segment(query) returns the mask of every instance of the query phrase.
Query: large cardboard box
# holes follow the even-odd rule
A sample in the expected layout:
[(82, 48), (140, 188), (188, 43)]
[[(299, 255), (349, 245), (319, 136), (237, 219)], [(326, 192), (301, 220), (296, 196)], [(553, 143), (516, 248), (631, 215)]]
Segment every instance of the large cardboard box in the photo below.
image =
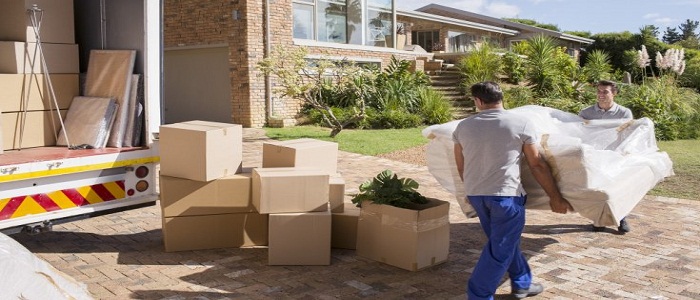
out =
[(351, 203), (344, 203), (344, 208), (343, 212), (337, 213), (332, 213), (332, 222), (331, 245), (333, 248), (356, 249), (357, 241), (357, 235), (358, 221), (360, 214), (360, 208)]
[(268, 244), (268, 216), (255, 213), (235, 213), (233, 214), (226, 214), (195, 216), (169, 217), (163, 218), (163, 224), (162, 228), (165, 252), (209, 249), (252, 246), (264, 246)]
[(330, 208), (332, 213), (338, 213), (343, 212), (344, 208), (345, 186), (345, 181), (340, 174), (336, 174), (330, 177), (329, 188), (329, 202)]
[(330, 265), (331, 241), (331, 215), (329, 210), (321, 212), (274, 214), (269, 214), (269, 232), (268, 265)]
[[(0, 127), (2, 130), (2, 146), (4, 150), (19, 149), (37, 147), (50, 146), (54, 146), (56, 142), (56, 134), (60, 129), (60, 122), (58, 116), (55, 111), (30, 111), (25, 114), (20, 112), (2, 113), (0, 117), (2, 125)], [(65, 121), (66, 111), (62, 110), (61, 115)], [(24, 129), (21, 128), (24, 123)]]
[(335, 174), (337, 171), (338, 149), (338, 144), (330, 142), (307, 138), (283, 141), (269, 142), (263, 143), (263, 151), (262, 168), (287, 167), (305, 167), (318, 168), (326, 171), (330, 174)]
[(252, 191), (252, 198), (253, 204), (259, 213), (267, 214), (272, 213), (289, 213), (319, 211), (323, 211), (328, 209), (329, 192), (329, 175), (324, 171), (317, 169), (293, 168), (253, 168)]
[[(36, 77), (29, 74), (0, 74), (0, 110), (4, 112), (17, 112), (25, 110), (29, 111), (54, 109), (55, 105), (50, 95), (50, 90), (43, 74), (36, 74)], [(53, 74), (50, 76), (51, 82), (59, 109), (68, 109), (73, 98), (79, 95), (79, 74)]]
[(227, 176), (207, 182), (198, 181), (162, 175), (160, 177), (160, 203), (163, 217), (190, 216), (202, 215), (256, 212), (251, 200), (251, 173), (241, 173)]
[(416, 206), (416, 210), (400, 208), (392, 206), (375, 204), (370, 201), (363, 202), (358, 222), (357, 245), (357, 255), (378, 261), (411, 271), (415, 271), (447, 261), (449, 249), (449, 202), (429, 198), (429, 204)]
[(74, 13), (73, 6), (73, 0), (0, 0), (0, 39), (7, 41), (36, 42), (36, 38), (31, 18), (27, 11), (34, 3), (43, 12), (37, 15), (37, 20), (41, 20), (40, 35), (42, 42), (49, 43), (75, 44), (75, 38)]
[(0, 73), (20, 74), (25, 73), (43, 73), (60, 74), (60, 73), (71, 74), (75, 74), (79, 73), (79, 56), (77, 44), (56, 44), (42, 43), (43, 57), (46, 62), (46, 71), (42, 63), (41, 54), (37, 49), (35, 56), (36, 43), (32, 43), (5, 41), (0, 41)]
[(184, 178), (199, 181), (209, 181), (229, 175), (240, 173), (242, 169), (242, 125), (201, 121), (190, 121), (160, 126), (159, 134), (160, 144), (160, 168), (162, 175)]

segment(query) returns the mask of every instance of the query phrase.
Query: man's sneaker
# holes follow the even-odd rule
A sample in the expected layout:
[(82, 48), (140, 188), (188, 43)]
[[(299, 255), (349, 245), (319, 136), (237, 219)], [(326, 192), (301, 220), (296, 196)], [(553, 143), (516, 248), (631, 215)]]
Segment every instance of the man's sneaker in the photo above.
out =
[(539, 294), (544, 291), (544, 287), (542, 284), (536, 283), (531, 283), (530, 287), (527, 289), (517, 289), (512, 291), (512, 295), (516, 298), (518, 299), (522, 299), (527, 297), (531, 297)]
[(618, 231), (623, 234), (631, 231), (630, 227), (626, 220), (626, 218), (622, 218), (624, 219), (620, 220), (620, 224), (618, 228)]
[(605, 229), (605, 227), (600, 227), (593, 225), (592, 227), (592, 231), (595, 232), (603, 232)]

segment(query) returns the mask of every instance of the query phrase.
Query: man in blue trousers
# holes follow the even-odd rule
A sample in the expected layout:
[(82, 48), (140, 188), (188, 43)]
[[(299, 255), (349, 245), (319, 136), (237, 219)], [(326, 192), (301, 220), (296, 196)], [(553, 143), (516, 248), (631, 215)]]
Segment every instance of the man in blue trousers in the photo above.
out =
[(541, 284), (533, 283), (531, 271), (519, 245), (525, 222), (525, 203), (527, 198), (520, 180), (520, 163), (524, 156), (535, 178), (550, 198), (550, 206), (553, 212), (564, 213), (572, 209), (567, 200), (563, 198), (554, 180), (548, 165), (540, 156), (536, 146), (538, 137), (530, 120), (524, 117), (505, 110), (503, 106), (503, 94), (499, 86), (493, 82), (482, 82), (471, 86), (471, 94), (479, 113), (460, 122), (453, 134), (454, 146), (454, 153), (459, 173), (464, 183), (468, 200), (477, 212), (480, 222), (488, 240), (475, 267), (467, 287), (468, 299), (492, 299), (505, 273), (509, 275), (513, 296), (519, 299), (536, 295), (542, 292), (544, 288)]

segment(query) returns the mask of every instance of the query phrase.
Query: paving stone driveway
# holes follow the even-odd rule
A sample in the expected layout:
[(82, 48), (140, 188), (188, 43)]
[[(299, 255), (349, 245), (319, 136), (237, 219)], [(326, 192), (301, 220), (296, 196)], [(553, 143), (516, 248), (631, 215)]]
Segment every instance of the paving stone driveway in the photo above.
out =
[[(427, 196), (451, 201), (451, 240), (449, 260), (445, 263), (416, 272), (411, 272), (356, 256), (353, 250), (333, 249), (331, 266), (267, 266), (267, 248), (227, 249), (165, 253), (162, 245), (160, 209), (158, 205), (54, 226), (54, 231), (33, 236), (19, 234), (12, 237), (55, 267), (87, 285), (91, 293), (98, 299), (464, 299), (465, 284), (478, 257), (485, 239), (476, 220), (464, 217), (452, 196), (443, 190), (424, 167), (373, 157), (341, 152), (339, 156), (339, 169), (346, 181), (348, 195), (356, 192), (359, 184), (386, 169), (391, 169), (401, 177), (411, 177), (421, 184), (420, 191)], [(633, 232), (619, 236), (612, 227), (602, 233), (589, 232), (590, 221), (575, 215), (559, 215), (543, 211), (529, 211), (522, 245), (537, 280), (545, 284), (546, 291), (535, 299), (700, 299), (700, 202), (647, 196), (629, 217)], [(265, 139), (260, 130), (244, 129), (244, 167), (260, 166), (260, 148)], [(499, 289), (497, 299), (506, 299), (510, 288), (506, 280)]]

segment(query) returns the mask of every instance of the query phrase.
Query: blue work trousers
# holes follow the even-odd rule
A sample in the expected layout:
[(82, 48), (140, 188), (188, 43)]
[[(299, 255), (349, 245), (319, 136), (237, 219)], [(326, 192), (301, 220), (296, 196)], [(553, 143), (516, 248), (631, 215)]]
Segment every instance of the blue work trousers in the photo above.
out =
[(468, 200), (477, 212), (481, 225), (488, 239), (483, 249), (480, 257), (468, 282), (467, 291), (468, 299), (492, 299), (497, 288), (506, 271), (509, 275), (512, 289), (529, 289), (532, 279), (531, 272), (527, 262), (520, 249), (521, 234), (524, 228), (525, 220), (525, 206), (526, 196), (519, 197), (511, 196), (467, 196)]

